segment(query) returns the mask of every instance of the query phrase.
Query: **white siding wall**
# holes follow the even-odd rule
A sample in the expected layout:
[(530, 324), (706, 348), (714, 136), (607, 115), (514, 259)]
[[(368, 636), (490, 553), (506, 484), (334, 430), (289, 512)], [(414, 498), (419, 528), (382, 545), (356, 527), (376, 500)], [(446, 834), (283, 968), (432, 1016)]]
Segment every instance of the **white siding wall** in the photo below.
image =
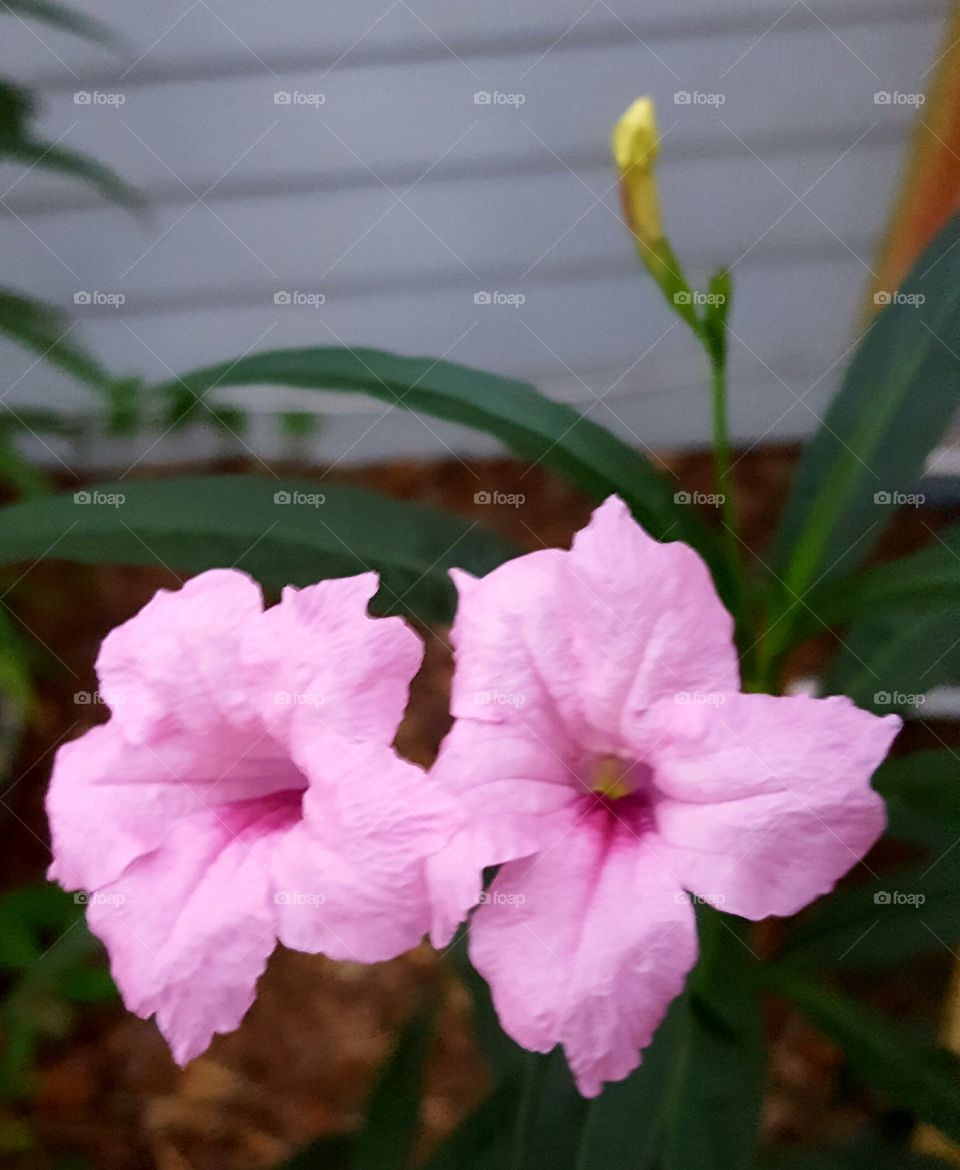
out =
[[(155, 378), (258, 348), (343, 342), (433, 354), (531, 379), (548, 392), (591, 408), (592, 417), (652, 445), (699, 443), (707, 433), (703, 363), (635, 261), (621, 223), (606, 143), (611, 125), (634, 95), (655, 94), (665, 135), (661, 169), (667, 220), (678, 250), (697, 278), (721, 262), (735, 263), (732, 421), (740, 439), (807, 434), (836, 386), (843, 355), (857, 334), (862, 294), (897, 184), (916, 107), (874, 102), (876, 91), (914, 94), (927, 88), (948, 3), (944, 0), (692, 0), (681, 6), (648, 0), (358, 0), (335, 4), (306, 0), (89, 1), (80, 7), (124, 32), (131, 48), (123, 59), (48, 28), (0, 16), (0, 73), (39, 87), (44, 135), (107, 161), (151, 197), (148, 223), (100, 202), (89, 189), (37, 170), (0, 166), (0, 281), (64, 304), (81, 320), (80, 333), (111, 367)], [(321, 409), (330, 419), (318, 441), (321, 457), (361, 459), (439, 449), (434, 431), (458, 450), (489, 450), (477, 437), (394, 413), (365, 434), (384, 407), (342, 395), (301, 395), (256, 389), (242, 395), (255, 411), (282, 404)], [(0, 359), (10, 401), (82, 408), (84, 393), (13, 349), (1, 348)], [(124, 293), (123, 307), (73, 307), (80, 290)], [(277, 306), (273, 294), (282, 290), (324, 294), (322, 307)], [(523, 293), (523, 307), (477, 306), (479, 289)], [(677, 91), (723, 94), (722, 106), (675, 104)], [(523, 95), (523, 105), (477, 105), (477, 91)], [(322, 105), (275, 104), (276, 92), (324, 95)], [(75, 103), (76, 91), (123, 95), (123, 105)], [(184, 453), (181, 439), (153, 449), (150, 458)], [(264, 427), (255, 441), (269, 451), (273, 434)]]

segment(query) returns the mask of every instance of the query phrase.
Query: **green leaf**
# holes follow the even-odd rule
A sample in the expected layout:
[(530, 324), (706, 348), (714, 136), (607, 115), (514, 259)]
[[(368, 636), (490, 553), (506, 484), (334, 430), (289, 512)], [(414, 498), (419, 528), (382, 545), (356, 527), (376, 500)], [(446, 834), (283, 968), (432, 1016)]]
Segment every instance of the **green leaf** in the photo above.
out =
[(322, 578), (350, 575), (374, 569), (381, 574), (380, 608), (437, 620), (450, 618), (456, 598), (446, 570), (455, 565), (482, 575), (518, 551), (474, 524), (432, 509), (389, 499), (361, 489), (308, 481), (291, 481), (249, 476), (224, 476), (113, 483), (90, 488), (83, 492), (24, 501), (0, 510), (0, 563), (52, 558), (85, 562), (163, 566), (191, 573), (215, 567), (239, 567), (270, 588), (311, 584)]
[(824, 679), (824, 689), (827, 694), (845, 694), (861, 706), (879, 712), (922, 713), (925, 693), (935, 687), (960, 681), (960, 644), (957, 640), (957, 631), (960, 626), (960, 604), (945, 607), (902, 605), (870, 612), (853, 623)]
[(873, 779), (873, 787), (884, 797), (887, 806), (889, 834), (898, 839), (940, 850), (951, 848), (960, 837), (960, 755), (950, 750), (929, 750), (889, 759), (880, 766)]
[(143, 211), (146, 204), (142, 194), (108, 166), (89, 156), (49, 142), (29, 136), (3, 146), (2, 154), (37, 169), (53, 171), (92, 185), (102, 197), (130, 210)]
[(5, 0), (0, 7), (0, 14), (5, 13), (25, 18), (34, 19), (101, 44), (114, 47), (118, 46), (118, 38), (110, 28), (101, 22), (84, 14), (79, 13), (64, 5), (47, 0)]
[(77, 379), (101, 390), (110, 383), (111, 377), (97, 360), (69, 339), (72, 328), (66, 317), (50, 306), (8, 289), (0, 288), (0, 331), (22, 346)]
[(951, 851), (956, 834), (948, 847), (919, 862), (899, 866), (875, 878), (836, 890), (807, 911), (792, 927), (779, 963), (814, 970), (829, 967), (874, 970), (897, 966), (930, 951), (950, 951), (960, 933), (960, 850)]
[(953, 1141), (960, 1140), (960, 1057), (939, 1047), (923, 1036), (893, 1023), (868, 1009), (833, 992), (818, 986), (784, 966), (764, 965), (763, 970), (772, 987), (797, 1004), (824, 1033), (842, 1047), (852, 1070), (884, 1096), (936, 1128)]
[(509, 1164), (510, 1144), (521, 1087), (519, 1077), (513, 1076), (505, 1079), (496, 1088), (437, 1149), (424, 1166), (422, 1170), (501, 1170)]
[(514, 1130), (514, 1141), (509, 1164), (512, 1170), (540, 1170), (543, 1166), (555, 1170), (577, 1170), (577, 1140), (590, 1104), (578, 1092), (561, 1049), (557, 1047), (547, 1056), (527, 1052), (524, 1058), (524, 1072), (520, 1090), (519, 1111)]
[(960, 603), (960, 525), (953, 525), (936, 534), (936, 541), (918, 552), (865, 571), (810, 594), (808, 603), (815, 616), (809, 632), (816, 632), (824, 626), (839, 626), (862, 614), (868, 614), (880, 608), (887, 608), (905, 604), (914, 607), (941, 607)]
[(159, 387), (157, 393), (174, 401), (185, 392), (199, 397), (216, 387), (256, 384), (362, 393), (394, 405), (485, 431), (500, 439), (520, 455), (560, 473), (598, 501), (616, 492), (627, 502), (636, 518), (658, 539), (685, 540), (697, 547), (716, 569), (720, 563), (715, 541), (692, 511), (675, 503), (673, 485), (627, 444), (569, 406), (549, 400), (530, 385), (441, 360), (403, 357), (377, 350), (324, 347), (265, 352), (197, 370)]
[(763, 1170), (948, 1170), (950, 1164), (933, 1157), (924, 1156), (886, 1142), (873, 1140), (849, 1147), (821, 1150), (796, 1149), (775, 1152), (768, 1155), (761, 1164)]
[(774, 570), (786, 580), (785, 604), (805, 592), (819, 576), (841, 576), (860, 564), (877, 542), (893, 509), (874, 500), (876, 493), (908, 492), (921, 475), (927, 454), (943, 434), (957, 408), (960, 337), (960, 217), (955, 217), (927, 248), (901, 290), (901, 300), (880, 313), (861, 344), (819, 430), (805, 450), (779, 530), (772, 560)]
[(582, 1139), (577, 1170), (754, 1170), (764, 1070), (761, 1022), (750, 953), (746, 950), (747, 925), (740, 920), (701, 907), (701, 960), (689, 980), (686, 991), (671, 1007), (639, 1069), (621, 1084), (608, 1086), (592, 1106)]
[(395, 1052), (383, 1071), (373, 1092), (364, 1123), (357, 1135), (353, 1161), (353, 1170), (381, 1170), (385, 1167), (400, 1170), (410, 1166), (412, 1156), (420, 1131), (420, 1108), (425, 1060), (433, 1030), (433, 1005), (414, 1016), (403, 1030)]

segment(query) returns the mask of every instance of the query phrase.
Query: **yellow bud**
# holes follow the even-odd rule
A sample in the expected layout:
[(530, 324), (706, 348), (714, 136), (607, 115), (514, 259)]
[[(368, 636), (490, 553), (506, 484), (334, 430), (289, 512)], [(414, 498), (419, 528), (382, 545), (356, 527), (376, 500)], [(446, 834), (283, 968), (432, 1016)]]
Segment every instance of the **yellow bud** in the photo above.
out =
[(646, 173), (653, 169), (659, 154), (659, 137), (653, 98), (643, 97), (634, 101), (617, 122), (612, 135), (612, 146), (614, 158), (622, 174), (630, 170), (639, 173)]
[(612, 137), (612, 151), (620, 173), (620, 194), (625, 217), (637, 243), (638, 251), (654, 278), (660, 281), (669, 265), (665, 258), (666, 245), (661, 219), (659, 195), (653, 171), (659, 154), (659, 139), (654, 102), (650, 97), (644, 97), (637, 100), (627, 109), (615, 126)]

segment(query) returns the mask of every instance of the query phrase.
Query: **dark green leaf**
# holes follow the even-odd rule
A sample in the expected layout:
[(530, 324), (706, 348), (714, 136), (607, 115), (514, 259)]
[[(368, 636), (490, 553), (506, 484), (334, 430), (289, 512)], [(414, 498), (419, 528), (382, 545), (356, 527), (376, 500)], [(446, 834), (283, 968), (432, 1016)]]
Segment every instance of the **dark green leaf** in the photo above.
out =
[(108, 166), (85, 154), (29, 136), (5, 145), (2, 151), (3, 155), (39, 169), (53, 171), (89, 183), (106, 199), (132, 210), (141, 211), (146, 207), (143, 195)]
[(788, 604), (794, 595), (802, 595), (819, 576), (839, 576), (857, 567), (874, 547), (893, 508), (874, 501), (877, 493), (909, 492), (922, 473), (927, 454), (943, 434), (957, 408), (960, 360), (960, 218), (956, 216), (931, 243), (902, 287), (899, 301), (881, 312), (858, 349), (840, 391), (831, 404), (824, 421), (804, 453), (782, 521), (773, 555), (773, 568), (785, 578)]
[(949, 846), (917, 863), (900, 866), (870, 880), (841, 888), (817, 903), (793, 926), (780, 962), (815, 969), (832, 966), (879, 970), (912, 960), (918, 955), (932, 951), (949, 951), (960, 934), (960, 850), (951, 850), (959, 835), (955, 834)]
[(441, 620), (450, 618), (456, 598), (446, 570), (455, 565), (482, 575), (518, 551), (477, 526), (432, 509), (389, 499), (360, 489), (307, 481), (282, 481), (262, 477), (226, 476), (108, 483), (78, 493), (25, 501), (0, 510), (0, 563), (39, 559), (165, 566), (190, 573), (214, 567), (241, 567), (270, 588), (315, 583), (319, 578), (345, 576), (374, 569), (381, 573), (380, 608)]
[(353, 1164), (354, 1170), (403, 1170), (410, 1166), (412, 1154), (421, 1129), (420, 1108), (425, 1060), (433, 1030), (433, 1006), (415, 1015), (404, 1029), (396, 1049), (374, 1089), (364, 1123), (356, 1138)]
[(554, 1170), (576, 1170), (578, 1137), (589, 1107), (587, 1102), (578, 1092), (559, 1046), (546, 1056), (533, 1053), (525, 1053), (518, 1114), (515, 1121), (514, 1140), (510, 1161), (511, 1170), (539, 1170), (543, 1167), (550, 1167)]
[(72, 327), (65, 317), (52, 307), (7, 289), (0, 289), (0, 331), (21, 345), (72, 376), (101, 390), (111, 381), (110, 376), (96, 360), (70, 339)]
[(119, 40), (110, 28), (97, 20), (51, 0), (5, 0), (0, 7), (0, 12), (37, 20), (90, 40), (109, 46), (116, 46)]
[(960, 1058), (913, 1031), (893, 1023), (860, 1005), (813, 983), (789, 968), (778, 965), (766, 965), (762, 968), (773, 988), (796, 1003), (824, 1033), (842, 1047), (852, 1070), (884, 1096), (936, 1128), (953, 1141), (960, 1140)]
[(960, 837), (960, 755), (948, 750), (933, 750), (914, 753), (886, 760), (874, 775), (873, 786), (885, 798), (888, 815), (888, 833), (896, 838), (941, 850), (951, 847)]
[(960, 625), (960, 603), (944, 607), (904, 605), (874, 611), (856, 620), (846, 635), (824, 681), (826, 694), (846, 694), (861, 706), (879, 712), (922, 713), (925, 693), (937, 686), (960, 681), (960, 642), (956, 639)]
[(503, 1080), (488, 1098), (469, 1115), (466, 1119), (441, 1145), (428, 1160), (423, 1170), (501, 1170), (509, 1164), (510, 1146), (516, 1120), (515, 1115), (521, 1089), (520, 1078), (514, 1075)]
[(494, 435), (520, 454), (564, 475), (597, 501), (616, 492), (627, 502), (636, 517), (656, 539), (686, 540), (698, 547), (716, 568), (715, 542), (692, 511), (674, 502), (674, 487), (638, 453), (602, 427), (563, 404), (548, 399), (529, 385), (441, 360), (403, 357), (377, 350), (330, 347), (264, 352), (195, 371), (157, 389), (162, 396), (176, 400), (187, 394), (202, 396), (215, 387), (254, 384), (359, 392), (391, 404), (475, 428)]

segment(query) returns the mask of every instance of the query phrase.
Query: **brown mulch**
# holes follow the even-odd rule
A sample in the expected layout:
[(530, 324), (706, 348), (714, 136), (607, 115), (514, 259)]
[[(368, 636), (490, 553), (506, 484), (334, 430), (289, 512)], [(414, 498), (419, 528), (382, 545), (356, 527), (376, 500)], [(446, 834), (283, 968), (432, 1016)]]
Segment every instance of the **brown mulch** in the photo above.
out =
[[(399, 1026), (426, 996), (440, 994), (444, 1006), (422, 1111), (426, 1145), (448, 1133), (485, 1092), (487, 1075), (472, 1043), (468, 996), (426, 946), (393, 962), (366, 968), (278, 950), (261, 982), (257, 1002), (237, 1033), (217, 1039), (208, 1052), (183, 1070), (177, 1070), (152, 1022), (139, 1021), (114, 1004), (86, 1009), (69, 1040), (42, 1051), (37, 1091), (30, 1101), (0, 1107), (0, 1140), (12, 1124), (29, 1126), (34, 1148), (8, 1164), (42, 1170), (64, 1156), (81, 1156), (93, 1167), (115, 1170), (252, 1170), (273, 1165), (316, 1136), (346, 1134), (357, 1127), (373, 1079), (395, 1040)], [(0, 889), (41, 879), (48, 859), (42, 803), (53, 748), (103, 717), (103, 711), (74, 703), (74, 692), (96, 690), (92, 666), (101, 637), (141, 607), (159, 586), (177, 586), (176, 576), (162, 569), (93, 567), (51, 562), (33, 566), (13, 595), (18, 614), (37, 641), (40, 700), (17, 759), (0, 857)], [(402, 462), (339, 474), (335, 478), (458, 512), (496, 530), (526, 548), (565, 544), (589, 516), (590, 502), (551, 474), (504, 458), (470, 464)], [(780, 1011), (772, 1016), (771, 1090), (764, 1115), (766, 1132), (786, 1140), (838, 1137), (860, 1125), (871, 1107), (841, 1082), (842, 1056), (791, 1012)], [(443, 630), (431, 630), (427, 639), (428, 654), (397, 742), (403, 754), (428, 765), (449, 724), (446, 700), (451, 664)], [(763, 556), (797, 455), (793, 448), (767, 448), (748, 455), (737, 467), (745, 542)], [(896, 1007), (934, 1013), (946, 966), (912, 975), (893, 993)], [(882, 555), (899, 555), (925, 543), (943, 516), (913, 512), (898, 519)], [(685, 491), (712, 491), (709, 457), (694, 454), (667, 460)], [(524, 494), (521, 509), (473, 503), (477, 490)], [(910, 728), (912, 746), (937, 746), (928, 731)], [(955, 729), (938, 728), (936, 735), (960, 741)], [(227, 464), (210, 470), (244, 470)]]

